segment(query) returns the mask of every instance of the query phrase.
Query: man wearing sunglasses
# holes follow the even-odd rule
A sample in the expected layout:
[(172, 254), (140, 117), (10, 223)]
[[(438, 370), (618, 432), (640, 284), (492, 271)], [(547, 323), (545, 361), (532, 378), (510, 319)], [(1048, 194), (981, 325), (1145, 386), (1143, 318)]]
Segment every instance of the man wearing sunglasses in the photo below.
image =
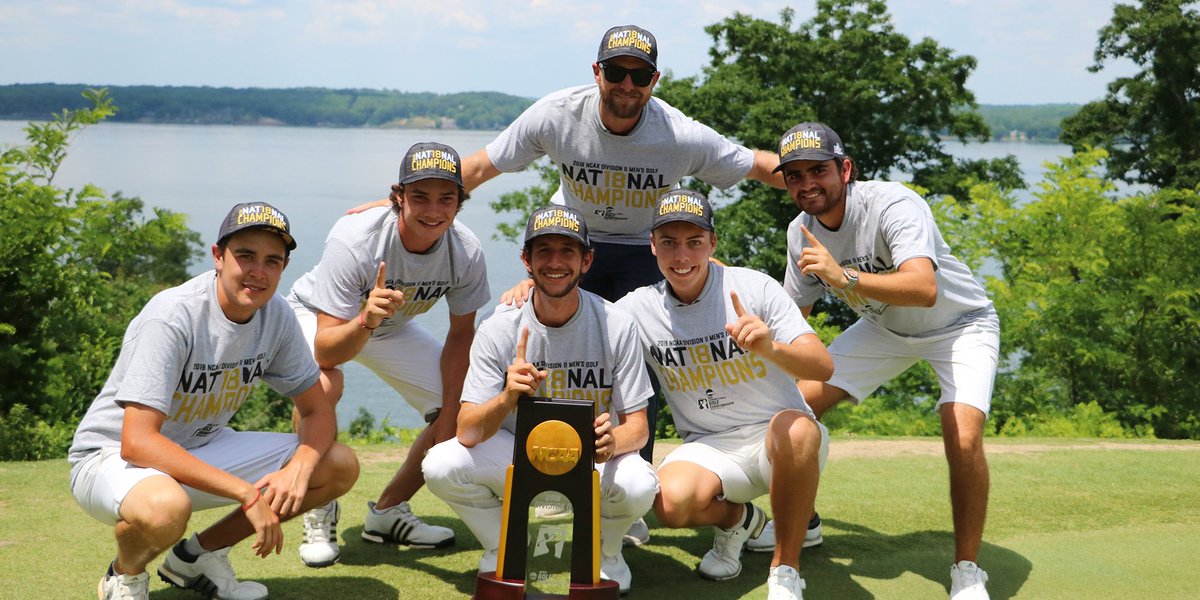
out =
[[(489, 145), (464, 160), (464, 185), (470, 190), (504, 172), (518, 172), (545, 155), (560, 167), (560, 187), (551, 201), (575, 208), (584, 214), (595, 248), (593, 265), (580, 284), (582, 288), (614, 302), (630, 291), (663, 280), (650, 249), (650, 228), (657, 199), (685, 177), (694, 177), (723, 190), (747, 177), (783, 189), (783, 179), (772, 172), (778, 164), (777, 155), (740, 146), (651, 95), (660, 75), (657, 68), (658, 46), (652, 33), (633, 25), (613, 26), (603, 35), (592, 71), (595, 83), (550, 93), (525, 111)], [(648, 412), (652, 432), (658, 407), (653, 400)], [(641, 455), (651, 461), (653, 435)], [(648, 532), (634, 536), (639, 542), (648, 538)]]
[(660, 75), (657, 68), (658, 44), (652, 33), (634, 25), (613, 26), (603, 35), (592, 71), (595, 83), (550, 93), (530, 107), (489, 145), (464, 160), (464, 185), (470, 190), (503, 172), (518, 172), (545, 155), (560, 167), (560, 187), (551, 202), (577, 208), (585, 217), (596, 248), (594, 265), (581, 282), (582, 287), (614, 302), (631, 290), (663, 279), (649, 248), (649, 231), (657, 198), (687, 177), (695, 177), (724, 190), (749, 177), (783, 190), (783, 179), (772, 172), (779, 160), (773, 153), (751, 150), (734, 143), (651, 95)]

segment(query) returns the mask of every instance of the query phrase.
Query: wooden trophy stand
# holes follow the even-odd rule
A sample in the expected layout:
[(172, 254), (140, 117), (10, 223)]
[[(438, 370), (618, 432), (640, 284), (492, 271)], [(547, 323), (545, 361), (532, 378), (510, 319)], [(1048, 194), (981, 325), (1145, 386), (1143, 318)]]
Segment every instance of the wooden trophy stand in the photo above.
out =
[[(594, 410), (592, 401), (523, 397), (518, 400), (513, 462), (507, 471), (497, 572), (479, 573), (474, 598), (481, 600), (517, 600), (525, 598), (526, 546), (528, 538), (529, 505), (538, 494), (548, 491), (559, 492), (572, 502), (573, 514), (570, 588), (566, 598), (571, 600), (616, 599), (620, 596), (617, 582), (600, 579), (599, 475), (594, 466)], [(537, 595), (542, 598), (564, 598), (560, 596)]]

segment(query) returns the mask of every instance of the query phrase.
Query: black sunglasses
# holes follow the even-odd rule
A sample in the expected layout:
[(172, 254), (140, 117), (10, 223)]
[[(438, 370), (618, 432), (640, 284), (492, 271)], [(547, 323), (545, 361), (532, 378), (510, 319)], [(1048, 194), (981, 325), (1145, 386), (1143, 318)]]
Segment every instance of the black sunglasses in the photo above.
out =
[(600, 67), (604, 72), (604, 77), (609, 83), (618, 84), (623, 82), (627, 75), (631, 78), (633, 84), (638, 87), (644, 87), (650, 84), (656, 71), (652, 68), (638, 69), (631, 69), (609, 64), (601, 63)]

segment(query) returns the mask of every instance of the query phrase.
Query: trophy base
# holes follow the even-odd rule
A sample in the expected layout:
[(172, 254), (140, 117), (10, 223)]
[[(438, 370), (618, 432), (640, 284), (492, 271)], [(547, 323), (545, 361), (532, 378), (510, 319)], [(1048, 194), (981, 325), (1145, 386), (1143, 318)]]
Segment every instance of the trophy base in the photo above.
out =
[(594, 585), (571, 583), (568, 595), (532, 593), (526, 596), (524, 580), (497, 579), (495, 572), (478, 573), (474, 599), (479, 600), (549, 600), (555, 599), (578, 600), (617, 600), (619, 596), (619, 586), (615, 581), (603, 580)]

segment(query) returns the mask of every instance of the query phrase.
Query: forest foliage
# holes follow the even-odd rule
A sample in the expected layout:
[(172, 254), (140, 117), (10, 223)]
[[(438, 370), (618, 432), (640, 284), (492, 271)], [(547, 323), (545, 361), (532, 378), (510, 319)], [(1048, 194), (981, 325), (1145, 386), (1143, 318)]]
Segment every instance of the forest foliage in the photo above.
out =
[[(155, 86), (108, 86), (107, 91), (122, 110), (111, 118), (116, 122), (211, 124), (266, 124), (300, 126), (495, 129), (503, 128), (531, 104), (531, 100), (495, 92), (468, 92), (449, 94), (418, 93), (389, 90), (305, 88), (280, 89)], [(0, 119), (44, 119), (65, 107), (71, 109), (87, 108), (80, 98), (83, 90), (96, 86), (52, 84), (15, 84), (0, 86)]]
[[(1166, 0), (1116, 6), (1112, 22), (1100, 34), (1096, 61), (1133, 56), (1146, 71), (1110, 84), (1111, 95), (1067, 119), (1076, 153), (1050, 165), (1041, 181), (1023, 182), (1013, 160), (968, 163), (947, 155), (942, 134), (983, 141), (993, 134), (965, 83), (975, 59), (955, 54), (929, 39), (911, 40), (895, 31), (883, 0), (817, 0), (817, 17), (799, 24), (788, 9), (774, 22), (736, 15), (706, 28), (713, 40), (710, 64), (698, 76), (664, 79), (658, 92), (687, 113), (752, 146), (772, 149), (779, 135), (796, 122), (815, 119), (834, 125), (868, 177), (900, 172), (912, 174), (910, 184), (924, 194), (954, 253), (982, 277), (1001, 317), (1003, 354), (988, 425), (998, 435), (1200, 437), (1200, 271), (1191, 258), (1200, 255), (1200, 189), (1195, 180), (1196, 87), (1188, 75), (1200, 72), (1200, 44), (1177, 45), (1200, 29), (1200, 19), (1190, 3)], [(126, 324), (155, 292), (183, 281), (202, 243), (177, 212), (146, 208), (142, 201), (95, 188), (65, 189), (54, 184), (71, 138), (79, 129), (118, 114), (107, 91), (87, 90), (83, 100), (26, 127), (27, 142), (0, 153), (0, 379), (0, 460), (61, 457), (75, 425), (109, 374)], [(781, 277), (786, 248), (782, 233), (797, 211), (784, 193), (750, 182), (718, 203), (719, 258)], [(882, 434), (937, 435), (937, 380), (926, 365), (917, 365), (876, 392), (867, 403), (828, 411), (824, 420), (834, 431)], [(545, 202), (557, 183), (557, 168), (542, 162), (539, 184), (493, 203), (496, 212), (522, 212)], [(258, 428), (286, 428), (287, 400), (266, 394), (258, 407), (241, 415), (240, 425)], [(836, 304), (822, 303), (810, 321), (827, 343), (854, 319)], [(854, 64), (855, 73), (812, 74), (803, 64)], [(519, 235), (522, 217), (498, 234)], [(1186, 110), (1167, 110), (1183, 97)]]
[[(107, 88), (122, 110), (110, 119), (115, 122), (211, 124), (271, 124), (301, 126), (443, 128), (501, 130), (533, 102), (529, 99), (493, 92), (468, 92), (453, 94), (410, 93), (388, 90), (336, 90), (321, 88), (277, 89), (246, 89), (199, 87), (119, 86)], [(1056, 142), (1061, 120), (1079, 110), (1079, 104), (1047, 104), (1043, 105), (980, 105), (979, 112), (995, 140)], [(64, 108), (83, 108), (81, 93), (92, 86), (50, 84), (0, 84), (0, 119), (18, 120), (43, 119)]]

